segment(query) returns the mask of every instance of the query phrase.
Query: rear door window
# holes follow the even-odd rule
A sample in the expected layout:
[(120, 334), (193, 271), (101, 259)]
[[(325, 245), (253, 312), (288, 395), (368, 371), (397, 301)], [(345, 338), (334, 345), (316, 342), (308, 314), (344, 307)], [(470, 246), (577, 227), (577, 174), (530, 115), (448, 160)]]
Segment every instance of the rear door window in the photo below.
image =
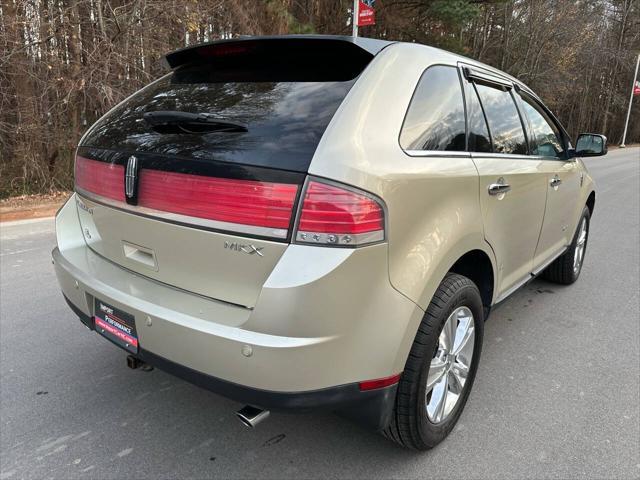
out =
[(564, 158), (564, 148), (560, 139), (560, 132), (543, 109), (534, 100), (529, 98), (525, 95), (521, 95), (523, 109), (531, 125), (532, 133), (530, 141), (531, 147), (531, 154), (552, 158)]
[(528, 152), (525, 134), (517, 108), (513, 98), (509, 90), (505, 88), (495, 87), (477, 83), (476, 87), (486, 115), (493, 143), (493, 151), (497, 153), (510, 154), (521, 154), (526, 155)]
[(406, 150), (459, 151), (465, 151), (465, 120), (464, 103), (459, 76), (457, 68), (451, 66), (437, 65), (429, 68), (422, 75), (409, 106), (400, 135), (400, 146)]
[(466, 82), (467, 113), (468, 119), (468, 149), (472, 152), (492, 152), (491, 141), (486, 119), (475, 88), (474, 84), (470, 82)]

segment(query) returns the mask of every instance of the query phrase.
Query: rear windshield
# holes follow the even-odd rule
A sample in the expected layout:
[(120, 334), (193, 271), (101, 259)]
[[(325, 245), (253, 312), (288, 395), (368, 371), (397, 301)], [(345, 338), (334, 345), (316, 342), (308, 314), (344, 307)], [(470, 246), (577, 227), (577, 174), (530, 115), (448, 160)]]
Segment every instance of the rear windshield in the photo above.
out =
[[(343, 67), (328, 75), (326, 64), (318, 73), (306, 68), (302, 71), (293, 67), (290, 71), (280, 70), (217, 69), (209, 65), (193, 65), (179, 68), (136, 94), (98, 122), (85, 138), (82, 145), (124, 152), (146, 152), (202, 160), (210, 160), (306, 172), (314, 152), (330, 120), (356, 80), (359, 71), (346, 71)], [(177, 125), (162, 128), (144, 119), (145, 112), (169, 112), (206, 114), (211, 117), (246, 126), (241, 130), (203, 127), (187, 128)]]

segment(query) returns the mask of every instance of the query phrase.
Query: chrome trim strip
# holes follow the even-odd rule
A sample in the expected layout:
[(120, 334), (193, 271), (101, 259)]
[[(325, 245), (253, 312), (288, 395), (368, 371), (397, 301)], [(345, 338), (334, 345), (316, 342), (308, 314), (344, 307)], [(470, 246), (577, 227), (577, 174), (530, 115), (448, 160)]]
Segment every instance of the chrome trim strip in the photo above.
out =
[(539, 274), (559, 257), (565, 253), (567, 251), (568, 247), (565, 246), (556, 254), (550, 257), (550, 259), (546, 261), (535, 269), (532, 273), (533, 276), (537, 276)]
[[(488, 186), (488, 194), (494, 196), (498, 196), (503, 195), (511, 191), (511, 186), (505, 182), (504, 178), (501, 176), (497, 183), (493, 183)], [(503, 197), (499, 198), (500, 199)]]
[(500, 295), (493, 304), (495, 305), (503, 301), (512, 294), (520, 288), (528, 283), (535, 278), (530, 272), (523, 280), (517, 282), (511, 287)]
[(403, 150), (408, 155), (414, 157), (460, 157), (467, 158), (471, 156), (471, 152), (455, 151), (444, 151), (422, 150)]
[(133, 155), (129, 157), (127, 162), (125, 178), (125, 193), (126, 197), (130, 199), (134, 197), (135, 191), (135, 184), (137, 175), (138, 167), (138, 162), (137, 158)]
[(203, 227), (218, 230), (222, 230), (236, 233), (283, 239), (287, 238), (288, 230), (254, 226), (213, 220), (160, 211), (144, 207), (131, 205), (88, 192), (76, 186), (76, 192), (87, 200), (96, 202), (106, 206), (114, 207), (128, 212), (134, 214), (139, 214), (160, 220), (165, 220), (190, 225)]
[(525, 160), (548, 161), (567, 162), (567, 160), (559, 158), (544, 156), (534, 155), (512, 154), (484, 152), (470, 152), (473, 158), (482, 159), (490, 159), (494, 158), (503, 159), (516, 159)]
[(494, 303), (495, 305), (503, 301), (520, 288), (532, 280), (548, 266), (559, 257), (566, 252), (568, 247), (563, 247), (563, 249), (559, 251), (559, 253), (553, 256), (547, 261), (538, 267), (524, 279), (513, 286), (499, 296)]
[(348, 247), (361, 246), (367, 244), (384, 241), (384, 232), (381, 230), (376, 231), (358, 234), (334, 234), (298, 231), (296, 233), (296, 243), (324, 246), (339, 246)]
[(403, 150), (408, 155), (414, 157), (456, 157), (465, 158), (469, 157), (481, 159), (489, 159), (494, 158), (507, 159), (538, 160), (551, 161), (566, 162), (566, 159), (551, 157), (535, 155), (512, 154), (485, 152), (478, 152), (444, 151), (422, 150)]
[(483, 153), (472, 152), (472, 157), (480, 159), (490, 159), (494, 158), (503, 159), (509, 159), (532, 160), (541, 160), (541, 157), (527, 155), (517, 154), (495, 153), (489, 153), (481, 152)]

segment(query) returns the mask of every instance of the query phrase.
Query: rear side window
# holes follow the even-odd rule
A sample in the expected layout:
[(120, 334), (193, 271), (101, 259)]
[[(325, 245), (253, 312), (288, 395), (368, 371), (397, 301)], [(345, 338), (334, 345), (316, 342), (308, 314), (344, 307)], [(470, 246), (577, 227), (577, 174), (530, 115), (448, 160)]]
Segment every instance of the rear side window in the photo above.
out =
[(558, 130), (545, 112), (534, 100), (530, 99), (525, 95), (521, 95), (523, 109), (530, 122), (532, 131), (532, 138), (530, 139), (531, 147), (531, 154), (547, 157), (556, 158), (562, 158), (564, 154), (564, 149), (560, 140), (560, 135)]
[(513, 98), (508, 90), (477, 83), (476, 85), (487, 119), (493, 143), (493, 151), (497, 153), (512, 154), (527, 154), (527, 146), (524, 132), (521, 120)]
[(476, 152), (491, 152), (492, 150), (490, 137), (485, 116), (476, 91), (475, 87), (473, 83), (467, 82), (466, 86), (469, 138), (468, 145), (469, 151)]
[(463, 97), (457, 67), (438, 65), (429, 68), (424, 72), (419, 82), (407, 112), (400, 136), (400, 146), (406, 150), (465, 151), (465, 117)]

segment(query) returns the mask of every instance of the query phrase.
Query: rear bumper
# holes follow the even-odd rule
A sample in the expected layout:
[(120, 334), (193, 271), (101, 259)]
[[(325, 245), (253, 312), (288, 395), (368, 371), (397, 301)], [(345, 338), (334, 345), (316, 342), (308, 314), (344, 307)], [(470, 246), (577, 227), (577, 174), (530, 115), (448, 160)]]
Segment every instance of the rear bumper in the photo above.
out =
[(131, 272), (105, 259), (86, 246), (81, 232), (73, 196), (56, 217), (58, 247), (52, 253), (56, 272), (63, 294), (76, 313), (88, 327), (93, 328), (94, 298), (99, 299), (134, 316), (140, 345), (140, 359), (187, 380), (240, 402), (275, 410), (310, 410), (322, 408), (342, 411), (379, 429), (389, 419), (396, 386), (363, 392), (359, 391), (358, 382), (391, 376), (402, 371), (413, 338), (412, 325), (418, 325), (423, 311), (391, 287), (388, 277), (386, 244), (354, 250), (293, 246), (288, 248), (265, 284), (255, 307), (251, 309), (186, 292)]
[[(142, 348), (135, 356), (146, 363), (200, 387), (238, 402), (260, 407), (268, 410), (301, 413), (322, 410), (332, 410), (375, 430), (382, 430), (388, 425), (393, 409), (397, 385), (361, 392), (357, 383), (348, 384), (310, 391), (296, 392), (279, 392), (252, 388), (205, 374), (176, 363)], [(76, 313), (83, 324), (91, 330), (95, 330), (93, 318), (86, 315), (65, 297), (70, 308)]]

